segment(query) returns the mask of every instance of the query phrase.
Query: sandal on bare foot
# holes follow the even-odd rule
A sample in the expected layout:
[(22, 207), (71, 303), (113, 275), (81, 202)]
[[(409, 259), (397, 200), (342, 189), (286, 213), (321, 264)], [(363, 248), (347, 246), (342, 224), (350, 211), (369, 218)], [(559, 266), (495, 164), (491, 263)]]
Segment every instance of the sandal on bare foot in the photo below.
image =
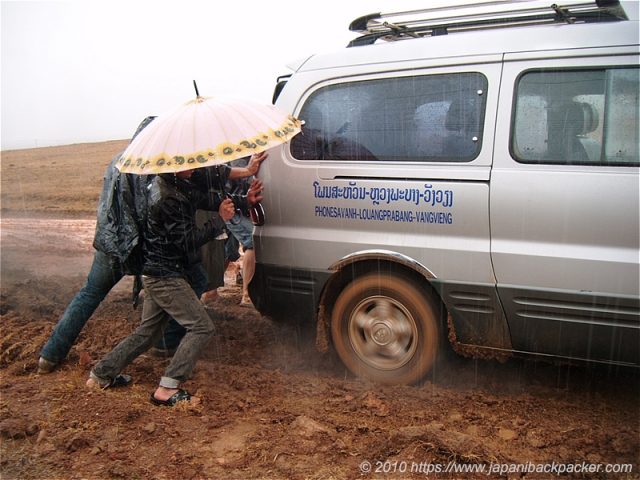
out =
[(165, 400), (160, 400), (155, 397), (153, 393), (152, 395), (151, 393), (150, 400), (154, 405), (163, 406), (167, 406), (171, 407), (175, 406), (178, 402), (191, 401), (191, 396), (186, 390), (179, 389), (176, 393), (172, 395), (169, 399)]

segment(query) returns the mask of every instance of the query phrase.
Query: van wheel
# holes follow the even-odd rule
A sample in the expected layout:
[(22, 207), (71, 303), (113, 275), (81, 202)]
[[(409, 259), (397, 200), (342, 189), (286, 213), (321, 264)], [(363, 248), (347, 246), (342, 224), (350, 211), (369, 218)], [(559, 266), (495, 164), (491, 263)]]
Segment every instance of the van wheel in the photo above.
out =
[(397, 274), (370, 273), (356, 279), (346, 286), (337, 299), (331, 317), (331, 326), (333, 343), (340, 358), (350, 371), (373, 381), (388, 384), (409, 384), (417, 382), (429, 372), (437, 355), (439, 346), (438, 309), (430, 299), (405, 276)]

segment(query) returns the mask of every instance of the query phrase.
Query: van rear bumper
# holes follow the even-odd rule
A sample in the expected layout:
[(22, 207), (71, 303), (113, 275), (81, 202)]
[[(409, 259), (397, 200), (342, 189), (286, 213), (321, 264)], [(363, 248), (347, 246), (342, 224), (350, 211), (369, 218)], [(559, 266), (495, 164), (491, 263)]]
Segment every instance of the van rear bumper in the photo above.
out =
[(275, 320), (304, 322), (315, 321), (322, 290), (331, 275), (329, 271), (319, 271), (300, 269), (257, 263), (255, 274), (249, 286), (250, 296), (257, 310), (263, 315), (271, 317)]

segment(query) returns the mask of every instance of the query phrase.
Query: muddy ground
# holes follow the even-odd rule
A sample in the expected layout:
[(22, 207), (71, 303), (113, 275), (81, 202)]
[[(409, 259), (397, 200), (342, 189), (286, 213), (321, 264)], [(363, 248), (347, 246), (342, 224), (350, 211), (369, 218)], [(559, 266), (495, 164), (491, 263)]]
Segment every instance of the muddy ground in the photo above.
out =
[(136, 326), (141, 311), (130, 308), (130, 281), (123, 280), (96, 311), (63, 366), (51, 375), (36, 374), (37, 354), (64, 308), (83, 283), (91, 261), (95, 209), (104, 168), (125, 142), (109, 143), (2, 152), (1, 286), (0, 323), (0, 475), (2, 479), (172, 479), (515, 478), (555, 478), (561, 470), (574, 470), (560, 478), (640, 478), (640, 373), (620, 367), (548, 364), (530, 359), (512, 359), (504, 363), (460, 358), (449, 354), (438, 366), (433, 377), (418, 386), (380, 386), (352, 377), (332, 355), (315, 352), (313, 335), (300, 326), (274, 323), (253, 310), (238, 306), (241, 293), (230, 270), (219, 300), (209, 310), (218, 330), (186, 387), (200, 398), (200, 404), (171, 410), (150, 405), (149, 398), (168, 360), (144, 355), (126, 369), (136, 380), (131, 388), (89, 392), (84, 385), (91, 366)]

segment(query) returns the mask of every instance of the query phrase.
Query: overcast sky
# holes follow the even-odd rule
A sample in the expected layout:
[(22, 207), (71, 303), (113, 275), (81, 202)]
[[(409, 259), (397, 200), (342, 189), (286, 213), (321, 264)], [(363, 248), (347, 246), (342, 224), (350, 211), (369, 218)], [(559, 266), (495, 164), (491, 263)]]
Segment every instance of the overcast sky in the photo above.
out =
[(373, 12), (393, 12), (461, 3), (479, 3), (472, 0), (336, 0), (308, 1), (222, 0), (111, 0), (13, 1), (1, 0), (1, 128), (0, 143), (3, 150), (128, 138), (144, 116), (163, 112), (194, 98), (192, 79), (197, 80), (201, 96), (232, 94), (270, 103), (277, 76), (290, 73), (286, 65), (309, 55), (344, 48), (356, 35), (347, 28), (354, 18)]
[(196, 79), (203, 96), (234, 94), (269, 103), (277, 76), (288, 73), (287, 64), (311, 54), (343, 48), (356, 35), (347, 29), (354, 17), (373, 12), (417, 8), (416, 2), (384, 0), (324, 0), (320, 2), (280, 2), (253, 0), (200, 1), (186, 0), (164, 1), (117, 0), (103, 1), (81, 0), (34, 2), (1, 0), (1, 150), (128, 138), (141, 119), (150, 114), (157, 114), (187, 101), (194, 96), (192, 80)]

